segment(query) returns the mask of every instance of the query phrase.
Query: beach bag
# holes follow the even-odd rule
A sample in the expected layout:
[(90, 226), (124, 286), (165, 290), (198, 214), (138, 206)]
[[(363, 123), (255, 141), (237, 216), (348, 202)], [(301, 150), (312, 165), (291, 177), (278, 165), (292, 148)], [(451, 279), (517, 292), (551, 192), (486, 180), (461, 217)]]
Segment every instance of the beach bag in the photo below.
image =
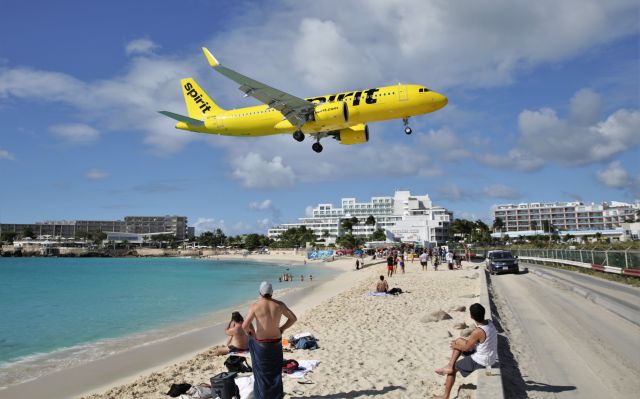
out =
[(286, 374), (291, 374), (299, 369), (299, 364), (296, 360), (290, 359), (288, 360), (283, 360), (282, 372)]
[(227, 368), (229, 372), (252, 372), (252, 368), (248, 364), (246, 358), (241, 356), (235, 356), (231, 355), (225, 360), (224, 364)]
[(214, 376), (210, 379), (212, 395), (215, 398), (219, 397), (221, 399), (239, 399), (240, 397), (239, 388), (235, 382), (236, 372), (224, 372)]
[(172, 397), (177, 397), (187, 392), (187, 391), (193, 386), (187, 383), (184, 383), (180, 384), (171, 384), (170, 389), (166, 394)]
[(202, 384), (198, 386), (193, 386), (185, 393), (188, 395), (192, 398), (212, 398), (212, 390), (209, 384)]
[(402, 290), (399, 288), (392, 288), (392, 289), (388, 291), (388, 294), (394, 295), (398, 295), (402, 293)]
[(298, 340), (295, 345), (296, 349), (311, 349), (309, 350), (317, 349), (318, 347), (316, 340), (313, 336), (308, 336), (310, 337), (303, 337)]

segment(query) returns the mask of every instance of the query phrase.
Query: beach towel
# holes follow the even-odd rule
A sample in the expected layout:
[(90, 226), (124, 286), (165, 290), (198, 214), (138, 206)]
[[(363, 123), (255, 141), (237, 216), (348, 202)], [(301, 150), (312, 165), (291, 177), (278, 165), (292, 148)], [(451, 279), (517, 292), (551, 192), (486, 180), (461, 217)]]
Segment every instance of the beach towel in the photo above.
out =
[(321, 362), (318, 360), (300, 360), (298, 363), (299, 370), (287, 375), (290, 378), (303, 378), (307, 373), (315, 368)]
[(254, 399), (253, 391), (254, 379), (254, 375), (248, 375), (250, 376), (238, 377), (235, 380), (240, 392), (240, 399)]
[(281, 369), (283, 362), (282, 344), (280, 340), (273, 342), (258, 342), (252, 336), (249, 341), (254, 377), (253, 392), (255, 399), (283, 399), (283, 389)]
[(394, 296), (384, 292), (370, 292), (366, 295), (371, 296)]

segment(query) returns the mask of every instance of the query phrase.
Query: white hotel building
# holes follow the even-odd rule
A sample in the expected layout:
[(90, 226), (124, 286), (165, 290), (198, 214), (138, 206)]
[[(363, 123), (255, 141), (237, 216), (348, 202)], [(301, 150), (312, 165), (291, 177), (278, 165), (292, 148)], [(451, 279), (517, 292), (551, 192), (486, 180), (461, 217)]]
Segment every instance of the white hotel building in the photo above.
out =
[(622, 224), (629, 219), (633, 219), (640, 208), (640, 202), (632, 204), (613, 201), (608, 203), (586, 205), (581, 202), (560, 202), (508, 204), (496, 206), (493, 211), (494, 220), (498, 217), (502, 219), (504, 225), (503, 232), (511, 236), (539, 234), (544, 234), (543, 227), (548, 223), (561, 234), (586, 235), (600, 233), (604, 235), (619, 235), (622, 231)]
[[(346, 233), (341, 224), (342, 220), (349, 219), (355, 216), (360, 222), (353, 227), (353, 236), (367, 238), (378, 228), (384, 229), (388, 236), (393, 237), (397, 241), (418, 243), (422, 245), (429, 243), (443, 244), (449, 237), (449, 225), (453, 218), (453, 214), (444, 208), (433, 205), (428, 195), (418, 196), (412, 196), (409, 191), (396, 191), (393, 197), (372, 197), (369, 202), (357, 202), (355, 198), (342, 198), (340, 208), (336, 208), (330, 203), (319, 204), (313, 210), (311, 216), (301, 218), (299, 223), (283, 224), (268, 230), (268, 237), (277, 240), (282, 233), (291, 228), (303, 226), (313, 231), (318, 239), (324, 238), (328, 233), (327, 242), (335, 242), (336, 238)], [(376, 222), (375, 226), (364, 224), (370, 215), (374, 217)]]

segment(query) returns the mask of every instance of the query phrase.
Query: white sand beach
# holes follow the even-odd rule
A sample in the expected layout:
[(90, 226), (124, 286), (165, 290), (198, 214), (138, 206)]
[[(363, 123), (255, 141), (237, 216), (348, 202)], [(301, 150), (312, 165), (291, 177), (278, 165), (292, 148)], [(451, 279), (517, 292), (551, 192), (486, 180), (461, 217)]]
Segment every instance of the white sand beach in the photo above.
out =
[[(318, 286), (301, 300), (289, 303), (299, 320), (285, 335), (308, 331), (319, 339), (320, 348), (316, 350), (293, 350), (284, 357), (298, 360), (315, 359), (320, 360), (320, 365), (304, 379), (307, 384), (298, 384), (300, 380), (284, 377), (284, 391), (290, 398), (340, 397), (413, 398), (442, 393), (444, 378), (435, 374), (434, 369), (445, 364), (450, 354), (449, 343), (453, 337), (459, 336), (461, 330), (454, 329), (454, 325), (462, 322), (471, 323), (467, 312), (449, 311), (456, 306), (468, 306), (476, 301), (479, 293), (479, 279), (473, 277), (479, 270), (446, 271), (422, 271), (418, 262), (408, 262), (406, 275), (400, 274), (390, 279), (390, 287), (399, 287), (408, 292), (396, 297), (366, 296), (374, 287), (379, 275), (386, 274), (385, 265), (380, 263), (355, 272), (352, 258), (333, 261), (331, 266), (346, 270), (335, 279)], [(171, 383), (207, 383), (212, 376), (227, 369), (223, 366), (224, 358), (211, 356), (212, 347), (185, 360), (162, 366), (151, 372), (129, 377), (130, 382), (116, 386), (102, 388), (100, 392), (84, 396), (91, 399), (114, 398), (164, 398)], [(475, 374), (465, 379), (458, 377), (453, 392), (460, 390), (472, 392), (475, 386)], [(453, 319), (435, 322), (425, 321), (430, 314), (440, 310), (446, 311)], [(273, 254), (263, 256), (270, 260), (278, 259)]]

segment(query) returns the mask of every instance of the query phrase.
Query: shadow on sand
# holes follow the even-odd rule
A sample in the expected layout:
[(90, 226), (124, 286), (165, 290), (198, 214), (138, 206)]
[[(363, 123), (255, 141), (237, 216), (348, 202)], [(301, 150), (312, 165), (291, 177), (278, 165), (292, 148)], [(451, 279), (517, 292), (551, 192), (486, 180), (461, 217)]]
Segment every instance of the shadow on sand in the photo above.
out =
[(400, 390), (404, 391), (406, 389), (404, 387), (391, 385), (382, 389), (371, 389), (355, 391), (356, 390), (325, 395), (315, 395), (293, 396), (289, 396), (290, 399), (339, 399), (347, 398), (370, 397), (374, 397), (378, 395), (382, 395), (396, 390)]

